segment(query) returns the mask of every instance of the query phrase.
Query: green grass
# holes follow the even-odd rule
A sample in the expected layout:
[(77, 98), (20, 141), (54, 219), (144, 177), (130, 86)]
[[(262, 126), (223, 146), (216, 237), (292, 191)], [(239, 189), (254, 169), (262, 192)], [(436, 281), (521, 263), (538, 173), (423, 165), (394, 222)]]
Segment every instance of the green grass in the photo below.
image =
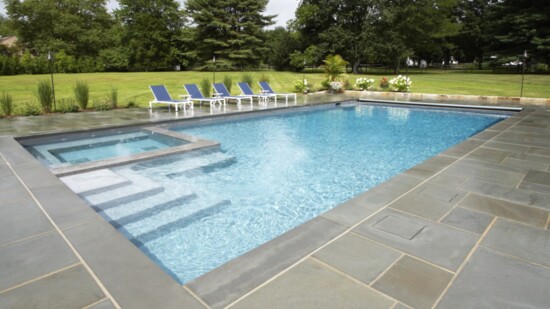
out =
[[(185, 94), (183, 83), (198, 83), (205, 78), (213, 79), (212, 72), (152, 72), (150, 73), (100, 73), (78, 74), (54, 74), (55, 92), (57, 103), (64, 99), (74, 99), (73, 87), (77, 80), (88, 83), (90, 90), (90, 101), (104, 99), (109, 97), (113, 87), (118, 89), (118, 98), (120, 107), (126, 106), (130, 101), (139, 106), (146, 106), (152, 98), (148, 85), (164, 84), (175, 99), (180, 94)], [(410, 92), (442, 94), (453, 94), (495, 96), (520, 96), (521, 74), (504, 74), (470, 73), (451, 71), (431, 71), (427, 73), (410, 72), (409, 76), (414, 81)], [(0, 92), (10, 94), (13, 98), (15, 113), (19, 113), (17, 108), (28, 102), (37, 102), (36, 94), (38, 81), (51, 79), (49, 75), (19, 75), (17, 76), (0, 76)], [(253, 86), (256, 92), (258, 90), (257, 81), (265, 74), (274, 89), (280, 92), (292, 92), (294, 82), (303, 78), (303, 74), (288, 72), (267, 72), (216, 72), (216, 82), (222, 82), (226, 76), (231, 77), (234, 83), (241, 81), (245, 74), (250, 74), (254, 81)], [(550, 75), (525, 75), (524, 90), (524, 97), (550, 98)], [(318, 89), (325, 78), (323, 74), (315, 73), (310, 73), (305, 75), (309, 85), (313, 85), (313, 89)], [(355, 75), (351, 74), (346, 76), (352, 85), (357, 77), (367, 77), (376, 79), (375, 86), (382, 77), (392, 78), (392, 74), (378, 74)], [(239, 95), (239, 89), (235, 84), (231, 92)]]

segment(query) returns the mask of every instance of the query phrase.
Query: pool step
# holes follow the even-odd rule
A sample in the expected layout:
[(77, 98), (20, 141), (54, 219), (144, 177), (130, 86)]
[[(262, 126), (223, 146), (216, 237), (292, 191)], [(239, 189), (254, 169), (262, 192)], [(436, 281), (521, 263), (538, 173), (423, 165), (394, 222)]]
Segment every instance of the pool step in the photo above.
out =
[[(181, 177), (186, 177), (190, 178), (199, 176), (205, 174), (211, 173), (216, 171), (230, 166), (238, 162), (235, 157), (225, 157), (221, 156), (221, 158), (216, 157), (210, 161), (209, 159), (207, 164), (189, 168), (182, 171), (172, 172), (165, 176), (171, 179)], [(205, 164), (202, 161), (201, 164)]]
[(140, 162), (132, 165), (131, 169), (134, 171), (139, 171), (149, 169), (160, 168), (164, 168), (170, 166), (176, 166), (180, 165), (182, 161), (186, 161), (189, 159), (215, 154), (220, 152), (218, 148), (214, 149), (203, 149), (189, 152), (178, 155), (169, 156), (157, 159)]
[(125, 216), (118, 218), (114, 220), (108, 220), (117, 229), (129, 224), (131, 224), (161, 213), (170, 210), (174, 208), (180, 207), (191, 202), (197, 198), (197, 194), (189, 194), (153, 206), (143, 210), (134, 212)]
[(131, 184), (131, 181), (108, 169), (102, 169), (94, 171), (78, 174), (63, 177), (59, 178), (74, 192), (80, 195), (92, 195), (92, 194), (115, 189)]
[(220, 151), (210, 151), (206, 153), (200, 150), (201, 154), (170, 157), (160, 159), (153, 162), (138, 163), (132, 166), (132, 171), (142, 171), (148, 169), (143, 173), (154, 175), (165, 175), (170, 179), (184, 176), (187, 177), (195, 177), (206, 173), (210, 173), (232, 165), (238, 162), (236, 158)]
[(127, 179), (131, 182), (124, 186), (114, 188), (107, 188), (101, 191), (96, 191), (92, 194), (79, 194), (97, 211), (101, 211), (137, 200), (140, 200), (150, 196), (158, 194), (164, 191), (164, 187), (161, 186), (147, 178), (136, 175), (133, 175), (133, 179)]
[[(210, 208), (214, 205), (222, 204), (226, 205), (230, 201), (225, 201), (216, 197), (210, 196), (205, 196), (199, 192), (196, 194), (197, 198), (187, 203), (181, 205), (181, 207), (173, 207), (162, 212), (156, 213), (150, 216), (142, 218), (141, 220), (132, 222), (124, 225), (124, 229), (130, 234), (134, 236), (143, 234), (157, 229), (172, 222), (188, 217), (192, 216), (196, 213), (200, 213), (206, 209)], [(117, 207), (117, 211), (123, 211), (124, 207)]]
[(136, 237), (130, 239), (133, 243), (140, 247), (150, 242), (160, 238), (177, 230), (183, 229), (192, 224), (198, 221), (203, 220), (216, 214), (222, 211), (223, 209), (232, 203), (228, 200), (223, 200), (211, 206), (202, 209), (192, 214), (164, 224), (157, 227), (147, 232), (140, 234)]

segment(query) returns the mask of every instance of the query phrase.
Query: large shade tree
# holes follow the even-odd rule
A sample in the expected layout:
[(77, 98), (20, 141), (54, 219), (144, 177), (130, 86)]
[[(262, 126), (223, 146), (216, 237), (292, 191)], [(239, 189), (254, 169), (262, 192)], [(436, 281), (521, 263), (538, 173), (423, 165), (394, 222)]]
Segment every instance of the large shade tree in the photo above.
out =
[(488, 17), (490, 6), (497, 0), (460, 0), (458, 7), (457, 5), (456, 15), (459, 22), (462, 27), (457, 35), (452, 39), (460, 49), (461, 55), (464, 61), (477, 63), (479, 69), (481, 69), (487, 52), (490, 50), (490, 41), (486, 34), (490, 19)]
[(96, 57), (102, 49), (113, 43), (105, 35), (112, 25), (112, 16), (106, 11), (106, 0), (5, 0), (5, 5), (12, 29), (17, 33), (19, 39), (18, 43), (35, 54), (46, 53), (51, 50), (55, 52), (62, 51), (69, 55), (77, 57)]
[(490, 16), (491, 22), (486, 34), (494, 42), (493, 51), (499, 55), (516, 57), (523, 54), (526, 49), (532, 57), (540, 59), (548, 63), (550, 62), (550, 7), (547, 0), (500, 0), (490, 7)]
[(354, 72), (357, 72), (359, 64), (372, 55), (372, 46), (371, 42), (376, 36), (373, 26), (379, 18), (378, 0), (305, 0), (301, 1), (296, 13), (295, 27), (301, 32), (307, 47), (316, 46), (326, 54), (340, 54), (345, 58), (351, 62)]
[(267, 51), (265, 39), (264, 27), (271, 25), (275, 16), (267, 16), (263, 14), (269, 0), (186, 0), (186, 14), (191, 18), (194, 29), (196, 48), (196, 56), (199, 62), (203, 64), (203, 68), (207, 68), (210, 60), (216, 57), (218, 65), (226, 69), (233, 68), (240, 68), (258, 65), (263, 56)]
[(184, 22), (178, 3), (174, 0), (119, 0), (119, 9), (115, 11), (116, 18), (122, 23), (123, 27), (121, 38), (122, 45), (127, 47), (128, 53), (129, 65), (135, 70), (165, 70), (178, 63), (178, 42)]

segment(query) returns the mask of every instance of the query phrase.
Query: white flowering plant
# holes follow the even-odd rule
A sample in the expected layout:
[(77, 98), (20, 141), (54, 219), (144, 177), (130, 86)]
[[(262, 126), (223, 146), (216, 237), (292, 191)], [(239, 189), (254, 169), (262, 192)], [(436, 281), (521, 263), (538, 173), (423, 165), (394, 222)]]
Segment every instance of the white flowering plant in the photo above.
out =
[(374, 79), (361, 78), (357, 78), (355, 83), (355, 87), (359, 89), (364, 91), (366, 90), (370, 90), (373, 88), (374, 80)]
[(406, 76), (399, 75), (398, 77), (392, 78), (389, 82), (389, 84), (392, 89), (393, 90), (397, 92), (407, 92), (409, 91), (412, 84), (412, 83), (411, 79)]
[(295, 82), (294, 87), (294, 92), (299, 93), (308, 93), (310, 89), (310, 88), (306, 79), (302, 79), (304, 80), (299, 80)]
[(330, 90), (332, 90), (334, 92), (342, 92), (343, 90), (343, 83), (338, 81), (333, 81), (329, 83)]

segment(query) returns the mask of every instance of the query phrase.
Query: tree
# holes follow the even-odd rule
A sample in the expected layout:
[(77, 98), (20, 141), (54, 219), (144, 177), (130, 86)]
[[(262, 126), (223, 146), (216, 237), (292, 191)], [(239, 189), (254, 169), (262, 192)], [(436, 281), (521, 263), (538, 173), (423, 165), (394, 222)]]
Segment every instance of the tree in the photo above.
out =
[(486, 33), (489, 21), (488, 14), (490, 7), (494, 2), (494, 0), (461, 0), (457, 8), (457, 17), (462, 27), (457, 35), (453, 39), (453, 40), (464, 56), (464, 61), (476, 61), (480, 70), (483, 64), (485, 54), (489, 51), (489, 41)]
[(265, 42), (263, 28), (274, 23), (272, 19), (276, 16), (266, 16), (262, 15), (269, 0), (187, 0), (186, 5), (186, 12), (191, 19), (195, 28), (196, 55), (203, 67), (215, 56), (217, 62), (223, 63), (227, 66), (232, 66), (239, 68), (251, 65), (258, 65), (264, 53), (268, 52)]
[(76, 57), (87, 56), (94, 57), (98, 55), (100, 50), (111, 44), (104, 34), (112, 26), (112, 18), (105, 9), (106, 0), (88, 0), (84, 1), (74, 0), (6, 0), (5, 2), (8, 16), (12, 27), (18, 34), (20, 44), (35, 54), (45, 54), (49, 51), (63, 51)]
[(177, 51), (175, 39), (179, 36), (184, 22), (178, 3), (173, 0), (119, 0), (119, 9), (115, 11), (116, 18), (125, 27), (122, 36), (122, 45), (128, 47), (129, 55), (129, 65), (135, 69), (148, 71), (169, 68), (177, 63), (176, 55)]
[(317, 61), (327, 54), (339, 53), (352, 62), (353, 70), (357, 74), (359, 65), (362, 61), (368, 58), (372, 55), (372, 50), (370, 42), (375, 38), (375, 33), (372, 25), (379, 19), (378, 0), (305, 0), (300, 3), (296, 13), (296, 26), (302, 34), (302, 37), (306, 38), (306, 46), (316, 46), (318, 50), (322, 55), (317, 56)]
[(550, 60), (550, 7), (547, 1), (543, 0), (503, 0), (497, 2), (490, 7), (490, 15), (491, 21), (487, 33), (488, 37), (492, 39), (494, 51), (503, 56), (518, 56), (523, 54), (527, 49), (534, 58), (538, 58), (549, 64)]
[(397, 0), (393, 1), (387, 1), (380, 7), (381, 17), (376, 25), (377, 33), (381, 33), (381, 39), (377, 40), (376, 49), (379, 57), (392, 64), (395, 73), (399, 73), (401, 63), (408, 57), (421, 55), (425, 57), (433, 53), (443, 53), (447, 63), (450, 57), (448, 52), (452, 46), (447, 40), (458, 33), (460, 26), (455, 20), (453, 13), (457, 4), (456, 0), (418, 0), (413, 2), (406, 0)]
[(4, 16), (1, 13), (0, 15), (0, 37), (11, 35), (13, 34), (8, 24), (8, 19)]

